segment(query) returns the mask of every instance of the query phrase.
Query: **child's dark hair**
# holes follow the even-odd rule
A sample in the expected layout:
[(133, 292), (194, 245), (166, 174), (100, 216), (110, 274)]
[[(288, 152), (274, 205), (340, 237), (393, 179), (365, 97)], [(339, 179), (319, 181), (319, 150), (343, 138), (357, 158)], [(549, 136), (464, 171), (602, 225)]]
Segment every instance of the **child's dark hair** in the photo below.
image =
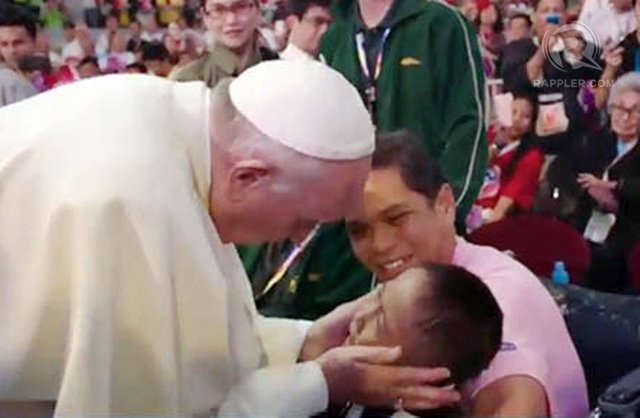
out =
[(504, 171), (502, 174), (502, 180), (509, 180), (515, 173), (515, 168), (519, 162), (529, 150), (537, 147), (537, 142), (535, 139), (534, 128), (538, 113), (538, 108), (535, 99), (528, 93), (515, 91), (517, 92), (512, 92), (513, 96), (513, 100), (527, 100), (531, 106), (532, 111), (531, 118), (531, 129), (520, 139), (520, 143), (513, 157), (506, 166)]
[(429, 274), (431, 286), (430, 291), (423, 296), (421, 301), (426, 311), (435, 313), (423, 325), (431, 345), (424, 350), (435, 350), (429, 357), (433, 363), (426, 366), (442, 366), (450, 369), (452, 383), (459, 385), (477, 376), (489, 365), (501, 346), (503, 317), (501, 309), (490, 290), (479, 278), (461, 267), (428, 263), (423, 266)]

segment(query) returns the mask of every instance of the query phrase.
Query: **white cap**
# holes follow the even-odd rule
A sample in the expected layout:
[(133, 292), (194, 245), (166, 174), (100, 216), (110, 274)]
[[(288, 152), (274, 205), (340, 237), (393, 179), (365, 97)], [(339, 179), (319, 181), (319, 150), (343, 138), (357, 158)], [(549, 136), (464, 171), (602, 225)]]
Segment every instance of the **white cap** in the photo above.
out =
[(313, 60), (302, 59), (298, 60), (272, 60), (261, 63), (245, 71), (229, 85), (230, 99), (238, 111), (258, 129), (272, 139), (302, 154), (326, 160), (353, 160), (371, 155), (375, 147), (375, 131), (368, 113), (356, 89), (338, 72), (319, 62)]

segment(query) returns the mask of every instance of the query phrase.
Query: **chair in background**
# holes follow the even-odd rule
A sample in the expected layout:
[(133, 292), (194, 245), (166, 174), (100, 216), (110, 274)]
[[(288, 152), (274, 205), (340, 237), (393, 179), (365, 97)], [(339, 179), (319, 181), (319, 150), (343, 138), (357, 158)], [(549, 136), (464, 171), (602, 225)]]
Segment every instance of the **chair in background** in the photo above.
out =
[(552, 274), (554, 261), (564, 261), (571, 283), (581, 284), (589, 267), (590, 251), (581, 234), (569, 225), (550, 217), (535, 215), (520, 215), (506, 218), (500, 221), (480, 227), (469, 236), (469, 241), (476, 244), (492, 246), (502, 251), (511, 250), (514, 254), (515, 258), (526, 266), (538, 276), (548, 278)]
[(629, 287), (635, 291), (636, 293), (640, 294), (640, 241), (638, 241), (633, 247), (629, 254), (628, 263)]

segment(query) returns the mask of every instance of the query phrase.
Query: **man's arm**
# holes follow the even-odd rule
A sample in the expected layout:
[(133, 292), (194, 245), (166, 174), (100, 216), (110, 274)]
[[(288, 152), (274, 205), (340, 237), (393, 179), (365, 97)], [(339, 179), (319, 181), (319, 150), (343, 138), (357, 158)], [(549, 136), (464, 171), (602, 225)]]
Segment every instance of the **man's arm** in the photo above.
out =
[(472, 416), (485, 417), (534, 417), (549, 416), (548, 400), (544, 388), (536, 379), (523, 375), (514, 375), (501, 378), (484, 388), (472, 399), (471, 406)]
[[(439, 157), (439, 161), (445, 176), (455, 191), (457, 210), (457, 221), (463, 220), (472, 204), (475, 200), (479, 191), (486, 166), (487, 148), (484, 121), (484, 78), (478, 44), (471, 26), (457, 11), (450, 10), (446, 17), (446, 26), (443, 18), (442, 32), (437, 40), (446, 51), (442, 50), (442, 56), (448, 58), (443, 74), (439, 77), (442, 82), (438, 84), (443, 88), (441, 137), (445, 147)], [(440, 38), (441, 34), (445, 39)]]

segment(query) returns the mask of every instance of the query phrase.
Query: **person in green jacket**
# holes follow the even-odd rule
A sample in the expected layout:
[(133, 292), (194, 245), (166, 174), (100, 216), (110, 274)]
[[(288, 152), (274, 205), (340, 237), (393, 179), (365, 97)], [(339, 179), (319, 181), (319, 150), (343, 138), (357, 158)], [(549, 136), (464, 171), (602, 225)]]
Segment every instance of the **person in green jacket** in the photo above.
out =
[[(480, 55), (475, 34), (471, 26), (459, 12), (437, 1), (415, 0), (341, 0), (333, 8), (334, 23), (325, 35), (321, 44), (321, 59), (340, 72), (358, 88), (379, 131), (406, 129), (418, 136), (432, 155), (437, 158), (456, 195), (458, 229), (462, 233), (465, 217), (479, 190), (486, 166), (487, 147), (483, 121), (484, 80)], [(283, 266), (295, 247), (291, 242), (241, 249), (240, 253), (252, 283), (258, 307), (264, 315), (313, 319), (369, 290), (372, 275), (354, 259), (343, 225), (329, 225), (321, 228), (315, 237), (289, 266)], [(283, 274), (277, 275), (282, 267), (288, 267)]]

